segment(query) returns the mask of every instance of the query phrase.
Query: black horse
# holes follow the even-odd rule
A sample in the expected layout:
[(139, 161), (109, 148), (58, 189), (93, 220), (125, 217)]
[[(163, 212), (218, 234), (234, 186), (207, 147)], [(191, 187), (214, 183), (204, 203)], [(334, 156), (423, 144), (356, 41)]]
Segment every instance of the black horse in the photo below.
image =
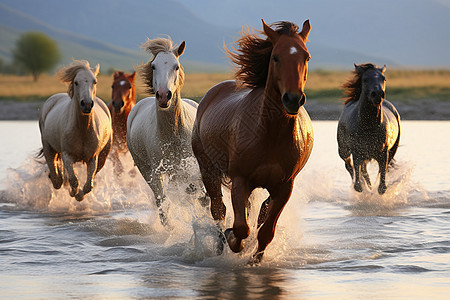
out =
[(393, 104), (385, 99), (385, 78), (384, 74), (386, 67), (380, 68), (372, 64), (355, 65), (354, 78), (345, 83), (346, 97), (345, 106), (338, 123), (337, 136), (339, 155), (345, 162), (345, 166), (351, 177), (355, 178), (354, 189), (362, 193), (361, 173), (368, 187), (372, 187), (370, 181), (366, 166), (371, 159), (375, 159), (379, 165), (380, 183), (378, 189), (378, 194), (384, 194), (386, 190), (385, 176), (388, 165), (392, 160), (398, 148), (400, 136), (400, 116)]

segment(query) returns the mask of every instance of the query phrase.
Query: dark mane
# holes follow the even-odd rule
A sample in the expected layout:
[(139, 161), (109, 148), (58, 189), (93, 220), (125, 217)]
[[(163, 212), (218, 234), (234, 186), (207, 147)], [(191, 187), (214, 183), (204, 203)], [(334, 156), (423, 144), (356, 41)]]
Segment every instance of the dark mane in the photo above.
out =
[[(225, 46), (225, 51), (227, 55), (236, 66), (235, 79), (250, 88), (264, 87), (266, 83), (271, 53), (273, 48), (271, 41), (267, 38), (263, 39), (257, 36), (262, 33), (262, 31), (252, 29), (247, 32), (241, 31), (240, 38), (231, 45), (231, 50)], [(298, 33), (299, 28), (295, 23), (281, 21), (271, 24), (279, 34), (291, 36)]]
[[(353, 70), (354, 77), (348, 81), (343, 85), (344, 90), (344, 96), (343, 100), (345, 101), (344, 104), (358, 100), (360, 96), (362, 87), (362, 73), (357, 72), (356, 67), (354, 71)], [(371, 63), (365, 63), (367, 64), (362, 64), (358, 66), (364, 70), (364, 72), (370, 69), (375, 69), (378, 67), (377, 66)]]

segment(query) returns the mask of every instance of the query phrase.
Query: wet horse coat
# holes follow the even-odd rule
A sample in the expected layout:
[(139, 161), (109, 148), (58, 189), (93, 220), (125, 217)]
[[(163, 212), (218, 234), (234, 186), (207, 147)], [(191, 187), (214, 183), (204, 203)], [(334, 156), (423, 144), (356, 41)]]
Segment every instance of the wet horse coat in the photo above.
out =
[(167, 217), (160, 207), (166, 197), (162, 182), (162, 175), (180, 175), (179, 179), (187, 171), (182, 168), (184, 160), (189, 157), (193, 157), (191, 142), (192, 129), (198, 104), (190, 99), (181, 99), (181, 90), (184, 80), (184, 72), (178, 58), (184, 52), (185, 42), (181, 43), (178, 47), (174, 47), (169, 39), (157, 38), (146, 42), (147, 49), (153, 54), (153, 59), (143, 67), (143, 77), (151, 93), (155, 92), (155, 97), (149, 97), (139, 101), (131, 111), (127, 123), (127, 144), (136, 165), (154, 193), (157, 206), (160, 210), (160, 217), (163, 224), (167, 225)]
[(112, 96), (112, 100), (108, 106), (112, 117), (113, 139), (112, 149), (109, 157), (110, 157), (114, 165), (114, 170), (117, 175), (120, 175), (123, 171), (122, 163), (120, 162), (119, 155), (128, 152), (127, 141), (126, 143), (127, 123), (128, 115), (136, 103), (136, 93), (135, 78), (136, 72), (129, 74), (119, 71), (113, 73)]
[(354, 188), (357, 192), (362, 192), (361, 174), (368, 187), (372, 187), (366, 166), (370, 160), (375, 159), (378, 163), (379, 167), (380, 181), (378, 189), (378, 194), (384, 194), (386, 190), (385, 179), (388, 165), (393, 159), (398, 147), (400, 138), (400, 116), (393, 104), (385, 99), (385, 67), (379, 68), (372, 64), (355, 65), (355, 77), (346, 84), (348, 98), (339, 120), (337, 134), (339, 156), (344, 160), (346, 169), (355, 181)]
[[(96, 97), (96, 85), (99, 66), (91, 70), (87, 61), (75, 61), (74, 65), (60, 71), (60, 80), (70, 83), (68, 93), (62, 93), (51, 96), (43, 105), (39, 122), (42, 143), (43, 147), (42, 151), (50, 171), (49, 176), (55, 189), (59, 189), (64, 181), (63, 171), (59, 166), (58, 161), (62, 160), (64, 168), (67, 173), (70, 186), (70, 195), (80, 201), (93, 189), (95, 175), (103, 167), (111, 147), (112, 139), (111, 117), (107, 106), (100, 98)], [(77, 162), (83, 162), (87, 164), (87, 179), (83, 189), (78, 188), (79, 184), (72, 165)]]
[(311, 121), (303, 105), (305, 101), (304, 87), (307, 74), (307, 62), (310, 56), (305, 44), (310, 31), (309, 21), (304, 22), (302, 30), (299, 34), (297, 25), (287, 22), (276, 23), (277, 31), (271, 28), (263, 22), (264, 32), (268, 38), (262, 39), (251, 34), (243, 35), (238, 43), (240, 53), (229, 53), (233, 61), (239, 68), (235, 76), (242, 84), (232, 81), (222, 82), (210, 89), (200, 102), (194, 127), (192, 141), (194, 153), (199, 163), (203, 181), (211, 200), (211, 212), (214, 220), (224, 220), (226, 211), (222, 200), (221, 185), (225, 176), (231, 179), (231, 194), (234, 213), (234, 226), (225, 232), (229, 246), (233, 251), (238, 252), (243, 249), (243, 239), (247, 238), (250, 230), (247, 219), (247, 208), (249, 195), (256, 187), (263, 187), (270, 193), (270, 197), (264, 202), (259, 216), (258, 249), (250, 263), (257, 263), (261, 260), (264, 250), (274, 237), (276, 224), (281, 212), (291, 195), (295, 177), (308, 160), (313, 144), (313, 133)]

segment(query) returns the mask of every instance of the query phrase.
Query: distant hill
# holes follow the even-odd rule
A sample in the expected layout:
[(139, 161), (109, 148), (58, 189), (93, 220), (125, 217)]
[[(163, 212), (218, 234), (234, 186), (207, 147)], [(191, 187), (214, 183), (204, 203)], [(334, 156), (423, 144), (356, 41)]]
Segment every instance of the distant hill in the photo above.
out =
[(187, 46), (182, 62), (187, 72), (200, 71), (220, 71), (229, 70), (229, 63), (223, 52), (223, 44), (234, 41), (245, 24), (261, 29), (261, 17), (268, 21), (289, 20), (301, 25), (306, 18), (311, 19), (312, 29), (308, 46), (312, 55), (310, 69), (318, 68), (351, 69), (353, 63), (371, 62), (393, 66), (450, 66), (450, 55), (445, 54), (450, 48), (449, 23), (450, 7), (440, 3), (447, 0), (387, 0), (371, 1), (349, 0), (338, 1), (330, 0), (311, 1), (297, 0), (270, 1), (262, 0), (234, 0), (220, 1), (198, 0), (92, 0), (66, 1), (62, 0), (0, 0), (0, 57), (8, 58), (18, 36), (21, 32), (33, 30), (43, 31), (58, 41), (66, 63), (72, 58), (84, 58), (94, 62), (100, 62), (102, 71), (111, 67), (127, 70), (149, 59), (139, 46), (148, 38), (169, 34), (176, 44), (186, 40)]

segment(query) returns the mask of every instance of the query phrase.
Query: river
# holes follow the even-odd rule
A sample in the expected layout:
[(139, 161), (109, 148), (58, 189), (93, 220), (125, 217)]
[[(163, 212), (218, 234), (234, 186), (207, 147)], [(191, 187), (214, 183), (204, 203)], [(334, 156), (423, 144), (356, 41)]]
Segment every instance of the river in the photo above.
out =
[[(59, 299), (78, 298), (101, 299), (151, 299), (155, 298), (198, 299), (348, 299), (448, 299), (450, 291), (450, 121), (403, 121), (400, 146), (396, 156), (396, 167), (387, 176), (388, 191), (381, 197), (374, 191), (367, 190), (360, 194), (353, 191), (350, 177), (337, 153), (336, 121), (313, 121), (315, 140), (313, 152), (307, 164), (297, 177), (293, 194), (279, 220), (274, 240), (268, 247), (261, 265), (256, 267), (248, 266), (247, 262), (256, 248), (256, 209), (250, 212), (251, 234), (242, 253), (234, 254), (227, 248), (219, 257), (215, 253), (215, 226), (208, 212), (195, 198), (184, 193), (184, 187), (170, 186), (167, 206), (171, 229), (167, 230), (160, 224), (151, 191), (138, 172), (134, 177), (127, 172), (120, 177), (114, 176), (110, 162), (98, 173), (93, 192), (80, 203), (69, 197), (66, 187), (54, 192), (47, 175), (46, 166), (35, 160), (34, 155), (41, 145), (37, 121), (0, 121), (0, 266), (0, 299)], [(252, 196), (254, 206), (258, 208), (266, 193), (258, 189)], [(226, 223), (230, 227), (232, 211), (229, 193), (224, 190), (228, 212)], [(372, 178), (376, 176), (377, 166), (373, 164), (368, 168)], [(129, 170), (134, 167), (129, 157), (126, 162)]]

